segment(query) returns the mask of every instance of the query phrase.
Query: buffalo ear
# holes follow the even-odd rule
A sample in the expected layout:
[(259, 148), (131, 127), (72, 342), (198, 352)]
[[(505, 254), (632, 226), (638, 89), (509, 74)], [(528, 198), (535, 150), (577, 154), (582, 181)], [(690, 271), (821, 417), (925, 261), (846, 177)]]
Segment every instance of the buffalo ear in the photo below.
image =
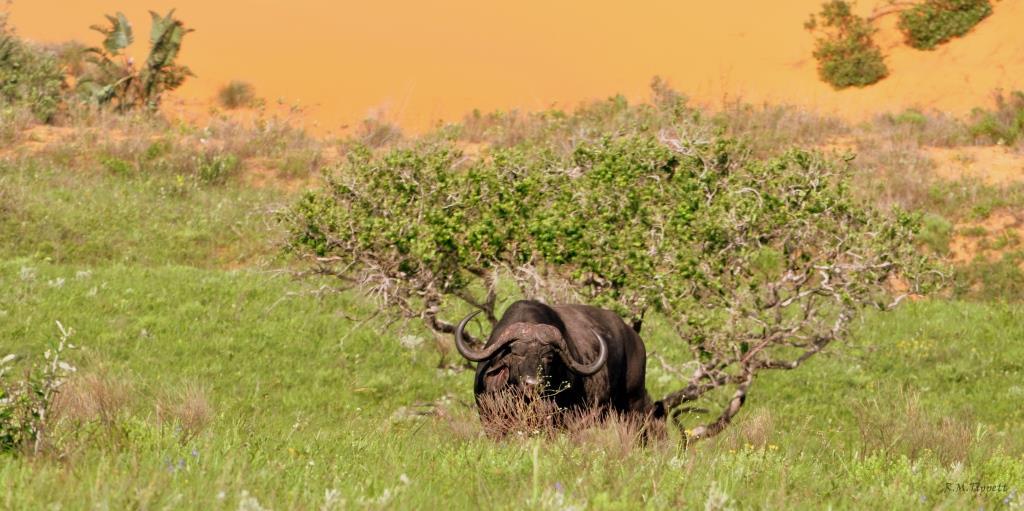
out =
[(496, 390), (505, 386), (508, 381), (508, 377), (509, 371), (507, 366), (501, 366), (498, 370), (491, 369), (484, 374), (485, 387), (490, 390)]
[(632, 329), (636, 332), (634, 333), (640, 334), (643, 322), (643, 318), (641, 317), (637, 317), (639, 318), (634, 318), (634, 319), (632, 323)]

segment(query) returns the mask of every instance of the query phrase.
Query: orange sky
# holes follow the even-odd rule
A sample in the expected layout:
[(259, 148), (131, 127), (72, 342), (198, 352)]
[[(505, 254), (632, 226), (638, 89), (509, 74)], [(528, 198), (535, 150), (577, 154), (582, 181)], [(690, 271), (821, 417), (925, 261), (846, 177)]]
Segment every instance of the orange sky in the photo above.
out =
[[(22, 36), (46, 42), (74, 38), (97, 45), (100, 37), (87, 26), (103, 21), (102, 14), (123, 10), (134, 23), (140, 46), (149, 32), (147, 9), (163, 11), (176, 6), (180, 17), (198, 31), (188, 36), (182, 60), (199, 75), (180, 91), (185, 98), (207, 100), (230, 79), (250, 81), (261, 96), (311, 106), (311, 116), (329, 131), (379, 112), (407, 127), (423, 127), (439, 119), (456, 120), (472, 109), (571, 107), (582, 100), (623, 93), (632, 98), (646, 98), (650, 77), (661, 74), (676, 88), (702, 103), (717, 104), (724, 98), (789, 102), (856, 117), (872, 112), (916, 106), (938, 108), (959, 113), (989, 102), (993, 89), (1024, 89), (1024, 0), (996, 1), (994, 14), (967, 36), (928, 53), (902, 47), (891, 27), (880, 35), (893, 76), (867, 89), (835, 92), (817, 79), (811, 52), (813, 40), (801, 25), (822, 0), (720, 0), (643, 0), (629, 3), (594, 0), (521, 0), (514, 2), (484, 2), (477, 0), (398, 1), (290, 0), (14, 0), (11, 21)], [(877, 2), (861, 1), (860, 8), (866, 12)]]

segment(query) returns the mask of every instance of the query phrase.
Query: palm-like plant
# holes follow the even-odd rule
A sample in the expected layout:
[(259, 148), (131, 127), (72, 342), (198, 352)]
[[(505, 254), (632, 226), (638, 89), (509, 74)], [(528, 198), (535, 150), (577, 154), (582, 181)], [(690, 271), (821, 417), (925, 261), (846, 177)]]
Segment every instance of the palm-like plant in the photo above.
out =
[(149, 54), (143, 66), (138, 67), (132, 58), (122, 52), (134, 42), (133, 27), (124, 14), (119, 12), (114, 16), (107, 15), (109, 26), (94, 25), (90, 27), (104, 35), (102, 47), (90, 48), (89, 68), (78, 78), (77, 87), (86, 96), (100, 105), (109, 105), (119, 112), (141, 107), (154, 110), (158, 107), (163, 93), (180, 87), (187, 78), (194, 75), (188, 67), (176, 63), (184, 36), (193, 30), (185, 27), (182, 21), (174, 18), (172, 9), (165, 17), (151, 11), (152, 23)]

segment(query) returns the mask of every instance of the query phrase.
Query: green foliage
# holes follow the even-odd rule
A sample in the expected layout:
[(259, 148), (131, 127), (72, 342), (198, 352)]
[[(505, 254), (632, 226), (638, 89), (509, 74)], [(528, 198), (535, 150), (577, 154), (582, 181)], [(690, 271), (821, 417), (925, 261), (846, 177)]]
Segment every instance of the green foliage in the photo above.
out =
[(49, 122), (53, 120), (60, 108), (65, 86), (64, 77), (56, 58), (50, 53), (21, 40), (7, 28), (5, 18), (0, 18), (0, 108), (11, 106), (28, 108), (40, 121)]
[(408, 318), (425, 317), (429, 326), (443, 333), (452, 320), (440, 318), (451, 297), (484, 310), (492, 320), (498, 279), (510, 278), (522, 295), (552, 302), (583, 302), (607, 307), (636, 322), (652, 312), (669, 319), (682, 344), (692, 347), (694, 362), (732, 381), (795, 355), (789, 339), (816, 339), (812, 345), (793, 341), (814, 355), (831, 341), (842, 339), (849, 320), (866, 307), (888, 304), (885, 280), (898, 273), (911, 281), (918, 292), (918, 279), (931, 264), (914, 249), (918, 218), (898, 211), (885, 215), (852, 196), (846, 167), (796, 148), (772, 159), (754, 159), (733, 139), (708, 134), (699, 126), (679, 126), (676, 138), (638, 133), (595, 136), (562, 153), (551, 144), (532, 142), (492, 151), (488, 157), (472, 160), (443, 141), (375, 153), (365, 148), (352, 151), (346, 164), (331, 175), (324, 190), (307, 194), (283, 217), (292, 251), (309, 258), (316, 271), (353, 282)]
[(996, 95), (996, 108), (992, 110), (977, 108), (971, 113), (971, 123), (968, 127), (969, 134), (977, 140), (983, 140), (990, 143), (1014, 144), (1019, 140), (1024, 139), (1024, 91), (1015, 91), (1006, 96), (1001, 92)]
[(650, 307), (675, 314), (697, 309), (729, 288), (749, 291), (747, 264), (767, 246), (784, 252), (789, 270), (821, 255), (831, 248), (821, 242), (850, 229), (887, 232), (884, 246), (864, 245), (864, 251), (906, 249), (901, 246), (910, 223), (884, 219), (851, 199), (839, 171), (815, 155), (795, 150), (768, 161), (743, 161), (743, 149), (728, 139), (715, 139), (679, 153), (647, 136), (609, 137), (581, 145), (564, 161), (546, 151), (520, 147), (495, 152), (493, 158), (462, 167), (463, 155), (446, 145), (394, 150), (378, 156), (366, 150), (355, 151), (324, 192), (308, 194), (291, 215), (292, 248), (322, 256), (339, 256), (351, 262), (369, 257), (414, 281), (428, 278), (443, 292), (458, 292), (468, 285), (467, 275), (480, 275), (498, 267), (516, 267), (531, 261), (587, 288), (592, 300), (637, 316)]
[(955, 37), (959, 37), (965, 34), (982, 20), (991, 14), (992, 9), (990, 0), (925, 0), (924, 2), (901, 12), (898, 26), (909, 46), (924, 50), (931, 50)]
[(953, 231), (953, 224), (943, 217), (936, 214), (926, 214), (923, 218), (920, 232), (917, 239), (936, 254), (945, 256), (949, 251), (949, 245)]
[(226, 180), (240, 168), (241, 164), (240, 160), (235, 156), (231, 154), (226, 154), (214, 153), (212, 154), (206, 154), (197, 157), (196, 165), (198, 178), (203, 182), (209, 184), (224, 184)]
[(821, 24), (813, 14), (805, 26), (808, 30), (820, 33), (813, 54), (818, 63), (818, 72), (821, 79), (837, 89), (841, 89), (853, 86), (862, 87), (875, 83), (889, 75), (881, 50), (871, 37), (876, 31), (866, 19), (853, 14), (851, 4), (844, 0), (831, 0), (823, 4), (820, 14)]
[[(275, 248), (267, 245), (267, 237), (277, 237), (266, 231), (262, 217), (252, 212), (270, 208), (271, 198), (281, 192), (246, 189), (228, 183), (218, 186), (205, 185), (191, 167), (197, 161), (219, 160), (213, 156), (192, 155), (165, 169), (153, 168), (162, 161), (145, 162), (138, 168), (134, 158), (107, 155), (105, 172), (90, 172), (85, 169), (70, 170), (57, 164), (0, 165), (0, 250), (0, 258), (32, 257), (73, 264), (133, 264), (141, 266), (183, 265), (209, 267), (270, 259), (276, 254)], [(219, 161), (232, 159), (225, 154)]]
[(233, 80), (218, 91), (217, 97), (219, 102), (224, 108), (231, 109), (235, 109), (253, 106), (256, 101), (254, 89), (252, 85), (246, 82), (237, 80)]
[(90, 64), (78, 78), (77, 87), (88, 99), (102, 105), (109, 105), (121, 112), (144, 107), (154, 111), (158, 106), (163, 93), (180, 87), (188, 77), (194, 76), (189, 68), (175, 63), (185, 35), (193, 30), (184, 27), (183, 22), (174, 18), (173, 8), (165, 17), (150, 11), (152, 22), (149, 54), (143, 66), (137, 66), (132, 59), (121, 54), (134, 40), (133, 29), (126, 17), (120, 12), (115, 16), (107, 16), (109, 27), (97, 26), (90, 27), (104, 36), (102, 48), (91, 48)]
[(954, 289), (958, 296), (975, 299), (988, 300), (1009, 300), (1020, 301), (1024, 294), (1024, 252), (1018, 251), (1006, 252), (999, 260), (991, 261), (980, 257), (961, 267), (957, 268), (954, 281)]
[(63, 360), (65, 350), (75, 347), (68, 342), (72, 333), (57, 322), (62, 336), (55, 347), (45, 351), (44, 361), (25, 370), (23, 378), (12, 382), (8, 375), (12, 369), (11, 364), (17, 357), (12, 354), (0, 359), (0, 454), (15, 452), (40, 452), (48, 428), (53, 425), (50, 414), (59, 388), (75, 368)]
[(105, 15), (110, 24), (109, 28), (101, 25), (93, 25), (90, 28), (104, 35), (103, 47), (107, 53), (113, 56), (118, 55), (135, 41), (132, 26), (123, 13), (119, 12), (115, 16)]

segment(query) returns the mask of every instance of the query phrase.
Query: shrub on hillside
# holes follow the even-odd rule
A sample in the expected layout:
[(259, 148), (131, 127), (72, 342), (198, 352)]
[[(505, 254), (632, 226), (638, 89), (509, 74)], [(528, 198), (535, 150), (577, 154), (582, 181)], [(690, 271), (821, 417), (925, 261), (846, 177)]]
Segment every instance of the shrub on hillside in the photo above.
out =
[(872, 38), (876, 31), (866, 19), (853, 14), (851, 4), (843, 0), (831, 0), (823, 5), (820, 13), (821, 23), (813, 14), (805, 26), (809, 31), (822, 33), (817, 39), (813, 55), (818, 62), (818, 71), (820, 78), (837, 89), (841, 89), (853, 86), (862, 87), (875, 83), (889, 75), (881, 50)]
[(0, 13), (0, 107), (7, 106), (28, 108), (39, 121), (51, 122), (59, 110), (65, 85), (63, 73), (55, 56), (18, 38), (6, 25), (6, 18)]
[(253, 86), (249, 83), (237, 80), (233, 80), (218, 91), (218, 101), (223, 108), (232, 109), (245, 108), (253, 105), (256, 100)]
[(968, 128), (970, 135), (977, 140), (993, 143), (1013, 144), (1024, 138), (1024, 91), (1015, 91), (1005, 96), (1002, 92), (997, 93), (995, 97), (996, 105), (994, 110), (975, 108), (971, 115), (971, 122)]
[(922, 3), (901, 12), (898, 25), (908, 45), (918, 49), (929, 50), (953, 38), (962, 36), (992, 12), (990, 0), (927, 0)]
[[(590, 121), (565, 117), (551, 120), (553, 138), (493, 150), (474, 160), (445, 142), (377, 152), (356, 147), (321, 191), (309, 193), (282, 218), (290, 231), (290, 250), (309, 259), (313, 271), (371, 292), (394, 311), (422, 319), (437, 332), (453, 332), (453, 299), (481, 310), (492, 324), (500, 312), (496, 308), (503, 278), (517, 285), (519, 295), (551, 302), (582, 302), (609, 307), (638, 325), (649, 312), (665, 317), (695, 357), (690, 363), (703, 369), (681, 390), (666, 397), (662, 403), (670, 409), (719, 388), (736, 391), (715, 422), (692, 429), (693, 437), (711, 436), (726, 426), (741, 406), (756, 373), (763, 369), (793, 369), (834, 341), (843, 339), (852, 318), (865, 307), (889, 303), (885, 281), (897, 273), (913, 282), (927, 261), (914, 250), (915, 217), (900, 213), (885, 214), (856, 199), (849, 189), (847, 167), (795, 149), (767, 160), (750, 158), (747, 148), (706, 125), (686, 123), (650, 135), (640, 128), (562, 140), (559, 126)], [(646, 115), (647, 107), (615, 107), (619, 119)]]

